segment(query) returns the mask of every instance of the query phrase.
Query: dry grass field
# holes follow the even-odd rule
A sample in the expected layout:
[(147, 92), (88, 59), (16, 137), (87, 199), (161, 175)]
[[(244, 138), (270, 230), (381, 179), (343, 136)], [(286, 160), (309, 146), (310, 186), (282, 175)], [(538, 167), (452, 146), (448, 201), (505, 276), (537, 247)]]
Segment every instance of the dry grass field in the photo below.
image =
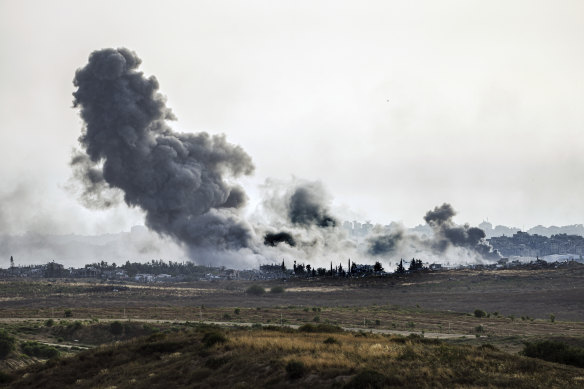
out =
[(81, 352), (72, 357), (56, 359), (21, 370), (8, 377), (10, 387), (17, 388), (169, 388), (207, 388), (222, 387), (245, 388), (269, 387), (278, 388), (306, 387), (363, 388), (404, 387), (408, 388), (453, 387), (578, 388), (584, 383), (584, 369), (504, 353), (491, 346), (476, 347), (453, 345), (436, 340), (341, 332), (314, 332), (243, 329), (224, 331), (205, 326), (171, 333), (156, 333), (147, 338), (140, 338)]
[[(390, 384), (407, 387), (575, 387), (583, 385), (584, 369), (551, 363), (518, 356), (525, 342), (558, 341), (571, 347), (584, 347), (584, 266), (576, 265), (560, 269), (481, 271), (463, 270), (415, 274), (407, 276), (354, 279), (295, 279), (291, 280), (196, 282), (180, 284), (144, 284), (79, 280), (0, 280), (0, 329), (16, 339), (19, 347), (0, 363), (0, 370), (21, 378), (11, 383), (17, 387), (27, 387), (28, 377), (57, 373), (86, 354), (121, 347), (131, 354), (138, 344), (149, 344), (147, 336), (185, 337), (185, 344), (198, 344), (205, 323), (216, 323), (228, 329), (228, 342), (209, 349), (183, 350), (157, 356), (142, 367), (136, 362), (120, 362), (120, 373), (114, 365), (92, 378), (77, 378), (74, 387), (129, 387), (156, 386), (157, 379), (149, 374), (174, 360), (176, 374), (203, 377), (197, 381), (200, 387), (241, 385), (254, 388), (255, 380), (265, 387), (302, 387), (309, 385), (332, 387), (368, 387), (351, 385), (369, 379), (386, 386)], [(26, 342), (40, 351), (44, 346), (59, 349), (59, 363), (42, 364), (48, 357), (23, 352)], [(292, 329), (307, 324), (337, 326), (347, 331), (340, 333), (305, 333)], [(300, 364), (304, 372), (301, 377), (292, 379), (285, 367)], [(205, 365), (211, 356), (231, 361), (217, 368)], [(265, 293), (258, 295), (245, 293), (252, 284), (264, 288)], [(114, 377), (133, 371), (132, 383)], [(270, 331), (261, 330), (262, 326), (279, 329)], [(190, 385), (177, 381), (177, 387)]]

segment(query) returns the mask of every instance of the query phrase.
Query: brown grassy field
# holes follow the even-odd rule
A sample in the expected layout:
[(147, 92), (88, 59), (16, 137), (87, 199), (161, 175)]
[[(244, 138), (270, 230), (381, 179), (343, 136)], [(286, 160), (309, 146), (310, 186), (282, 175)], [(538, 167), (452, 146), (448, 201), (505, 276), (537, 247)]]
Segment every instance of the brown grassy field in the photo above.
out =
[[(85, 348), (159, 332), (180, 331), (190, 328), (194, 322), (219, 322), (223, 325), (265, 326), (270, 325), (298, 326), (307, 323), (326, 323), (341, 326), (357, 334), (370, 333), (367, 337), (355, 338), (353, 334), (334, 335), (338, 342), (337, 349), (321, 343), (321, 335), (241, 330), (230, 333), (230, 345), (257, 354), (282, 352), (278, 367), (296, 359), (318, 375), (326, 368), (327, 385), (334, 383), (328, 377), (336, 374), (343, 386), (359, 371), (379, 364), (366, 357), (363, 363), (355, 363), (356, 355), (349, 357), (347, 348), (369, 347), (366, 339), (387, 339), (395, 334), (416, 334), (426, 337), (452, 337), (440, 343), (445, 347), (472, 347), (465, 350), (496, 347), (498, 352), (514, 357), (524, 346), (524, 342), (551, 339), (575, 346), (584, 346), (584, 266), (575, 265), (569, 268), (540, 270), (473, 271), (465, 270), (423, 273), (402, 277), (351, 279), (303, 279), (263, 281), (206, 281), (178, 284), (157, 284), (113, 283), (94, 280), (0, 280), (0, 330), (5, 329), (21, 342), (34, 341), (60, 348), (62, 357), (76, 355)], [(0, 370), (11, 371), (43, 360), (18, 354), (0, 363)], [(378, 343), (389, 361), (400, 360), (401, 343)], [(417, 360), (423, 360), (424, 349), (434, 347), (431, 342), (410, 344)], [(446, 382), (457, 375), (438, 365), (430, 372)], [(124, 327), (123, 335), (112, 335), (110, 328), (112, 321), (120, 321)], [(267, 291), (261, 295), (253, 295), (245, 292), (252, 285), (259, 285)], [(391, 382), (391, 367), (379, 371)], [(284, 293), (270, 293), (270, 288), (284, 287)], [(475, 317), (474, 310), (485, 311), (486, 317)], [(52, 318), (55, 326), (47, 327), (44, 323)], [(370, 354), (375, 355), (375, 349), (368, 348)], [(466, 386), (461, 381), (455, 386)]]
[[(241, 307), (308, 306), (331, 307), (396, 306), (404, 308), (421, 308), (427, 311), (473, 312), (476, 308), (509, 316), (545, 319), (554, 314), (559, 321), (584, 321), (584, 311), (581, 300), (584, 293), (584, 266), (575, 264), (569, 268), (537, 270), (514, 270), (482, 271), (464, 270), (414, 274), (406, 277), (369, 278), (361, 279), (297, 279), (285, 281), (223, 281), (213, 282), (205, 281), (168, 285), (103, 283), (98, 281), (0, 281), (0, 317), (48, 316), (50, 309), (70, 308), (85, 309), (89, 313), (93, 309), (110, 311), (119, 316), (119, 310), (136, 308), (149, 310), (149, 314), (165, 315), (164, 308), (221, 307)], [(268, 293), (262, 296), (250, 296), (244, 292), (251, 283), (258, 283), (268, 289), (275, 286), (285, 287), (287, 292), (279, 294)]]
[(396, 386), (410, 388), (449, 387), (578, 388), (584, 383), (584, 369), (556, 364), (525, 357), (515, 356), (499, 351), (493, 346), (476, 347), (452, 345), (438, 340), (340, 332), (324, 333), (247, 329), (238, 329), (225, 332), (207, 326), (168, 333), (156, 333), (147, 338), (139, 338), (82, 352), (72, 357), (53, 360), (18, 371), (6, 378), (12, 388), (159, 388), (212, 388), (217, 387), (250, 388), (265, 387), (282, 388), (305, 387), (356, 388), (378, 388)]

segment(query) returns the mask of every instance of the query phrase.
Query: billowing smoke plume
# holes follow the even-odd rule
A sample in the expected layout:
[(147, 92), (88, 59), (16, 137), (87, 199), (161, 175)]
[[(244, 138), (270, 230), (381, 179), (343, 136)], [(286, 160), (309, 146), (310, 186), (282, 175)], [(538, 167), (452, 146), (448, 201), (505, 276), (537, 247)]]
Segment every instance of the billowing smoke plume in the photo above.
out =
[(434, 231), (434, 240), (433, 247), (440, 252), (446, 251), (451, 245), (457, 247), (463, 247), (476, 252), (485, 258), (499, 258), (498, 252), (492, 250), (492, 248), (485, 240), (486, 235), (484, 231), (477, 227), (470, 227), (467, 223), (463, 226), (458, 226), (451, 220), (456, 213), (450, 204), (445, 203), (426, 213), (424, 219)]
[(335, 227), (337, 223), (335, 219), (329, 215), (329, 211), (323, 201), (324, 196), (322, 186), (317, 183), (306, 183), (306, 184), (296, 187), (289, 200), (288, 204), (288, 215), (291, 222), (298, 225), (307, 226), (314, 225), (318, 227)]
[(461, 249), (479, 259), (495, 259), (500, 257), (499, 253), (492, 248), (485, 239), (485, 234), (483, 230), (466, 224), (462, 226), (456, 225), (452, 219), (456, 213), (450, 204), (446, 203), (427, 212), (423, 219), (432, 228), (433, 236), (424, 238), (411, 234), (406, 234), (402, 228), (389, 232), (375, 234), (367, 240), (369, 254), (376, 255), (402, 253), (406, 251), (414, 254), (418, 253), (443, 254), (452, 249)]
[(354, 257), (356, 253), (356, 243), (350, 240), (344, 231), (338, 227), (338, 222), (330, 210), (331, 199), (321, 183), (317, 181), (309, 181), (293, 178), (289, 181), (268, 179), (262, 187), (263, 193), (263, 202), (261, 207), (252, 217), (256, 222), (256, 230), (263, 231), (264, 243), (263, 253), (267, 258), (285, 256), (302, 261), (310, 261), (313, 265), (318, 264), (324, 265), (332, 258), (344, 258), (343, 262), (349, 257)]
[(286, 243), (292, 247), (296, 246), (296, 242), (293, 236), (286, 232), (280, 232), (276, 233), (266, 233), (264, 239), (264, 245), (269, 246), (275, 247), (280, 243)]
[(206, 133), (189, 134), (173, 132), (166, 122), (175, 118), (158, 91), (158, 82), (154, 76), (146, 77), (138, 69), (141, 61), (133, 51), (123, 48), (95, 51), (90, 55), (88, 64), (76, 72), (74, 83), (77, 89), (74, 93), (74, 106), (79, 107), (81, 116), (85, 123), (82, 135), (79, 140), (85, 152), (74, 156), (71, 163), (77, 176), (85, 185), (83, 196), (94, 206), (111, 206), (111, 197), (102, 197), (103, 189), (116, 188), (122, 191), (124, 200), (130, 206), (137, 206), (145, 211), (146, 225), (158, 233), (169, 236), (191, 248), (211, 248), (215, 250), (235, 250), (251, 246), (253, 236), (250, 227), (238, 217), (238, 209), (244, 205), (247, 197), (241, 188), (230, 183), (225, 179), (251, 174), (254, 169), (251, 159), (241, 147), (228, 144), (224, 136), (212, 136)]

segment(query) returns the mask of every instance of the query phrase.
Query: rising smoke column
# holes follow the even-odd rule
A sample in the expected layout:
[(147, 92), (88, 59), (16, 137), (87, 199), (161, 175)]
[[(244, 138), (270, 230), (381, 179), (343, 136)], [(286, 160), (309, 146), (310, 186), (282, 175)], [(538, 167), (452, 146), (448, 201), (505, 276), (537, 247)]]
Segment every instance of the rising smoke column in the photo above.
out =
[(424, 219), (434, 232), (434, 237), (433, 248), (440, 252), (446, 251), (450, 246), (463, 247), (476, 252), (483, 257), (492, 259), (500, 257), (498, 251), (494, 251), (485, 239), (486, 235), (484, 231), (477, 227), (471, 227), (467, 224), (460, 226), (456, 225), (452, 219), (456, 213), (450, 204), (446, 203), (427, 212)]
[(294, 224), (304, 226), (308, 226), (313, 225), (319, 227), (335, 227), (337, 223), (336, 219), (329, 215), (329, 212), (323, 199), (325, 198), (324, 190), (319, 183), (305, 183), (296, 187), (288, 200), (288, 216), (290, 221)]
[(204, 132), (195, 134), (175, 133), (166, 122), (175, 118), (165, 103), (165, 98), (158, 92), (159, 84), (155, 77), (146, 77), (138, 69), (141, 61), (134, 52), (124, 48), (99, 50), (92, 53), (86, 66), (76, 71), (74, 82), (77, 89), (74, 93), (74, 106), (80, 108), (80, 114), (85, 123), (79, 142), (85, 151), (75, 155), (71, 163), (77, 176), (85, 185), (84, 196), (93, 198), (93, 205), (108, 206), (107, 201), (101, 201), (100, 193), (103, 189), (116, 188), (122, 191), (124, 200), (130, 206), (137, 206), (145, 211), (146, 225), (154, 231), (171, 237), (191, 248), (205, 248), (215, 250), (235, 250), (250, 246), (253, 236), (250, 227), (239, 219), (237, 210), (245, 204), (246, 196), (242, 188), (227, 182), (226, 178), (252, 174), (254, 168), (250, 156), (240, 147), (229, 144), (223, 135), (210, 135)]

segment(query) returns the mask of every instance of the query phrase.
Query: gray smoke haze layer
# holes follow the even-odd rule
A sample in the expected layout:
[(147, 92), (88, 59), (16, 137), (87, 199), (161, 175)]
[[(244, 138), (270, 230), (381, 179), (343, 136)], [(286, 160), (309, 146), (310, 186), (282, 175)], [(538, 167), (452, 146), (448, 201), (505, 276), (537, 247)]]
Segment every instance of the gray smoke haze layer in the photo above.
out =
[(462, 226), (456, 225), (452, 219), (457, 214), (450, 204), (445, 203), (427, 212), (423, 219), (432, 228), (433, 236), (424, 238), (410, 234), (405, 234), (403, 230), (399, 229), (388, 234), (383, 232), (367, 239), (368, 251), (371, 255), (394, 254), (405, 246), (413, 247), (420, 252), (426, 251), (435, 254), (443, 254), (454, 248), (460, 248), (482, 259), (496, 259), (501, 257), (485, 239), (485, 232), (477, 227), (471, 227), (467, 224)]
[(77, 89), (74, 93), (74, 106), (80, 108), (80, 114), (85, 123), (79, 142), (84, 152), (75, 154), (71, 162), (75, 176), (83, 182), (85, 187), (82, 197), (92, 207), (107, 207), (112, 205), (112, 197), (104, 195), (104, 190), (115, 188), (121, 190), (126, 205), (139, 207), (145, 211), (146, 225), (154, 231), (172, 238), (192, 249), (235, 250), (251, 246), (253, 239), (252, 229), (240, 219), (238, 211), (247, 200), (243, 189), (225, 180), (251, 174), (254, 169), (250, 156), (240, 147), (228, 143), (223, 135), (210, 135), (204, 132), (195, 134), (175, 133), (166, 122), (175, 118), (165, 103), (165, 98), (158, 92), (159, 84), (155, 77), (146, 77), (138, 69), (141, 61), (134, 52), (124, 48), (96, 50), (89, 57), (89, 64), (76, 71), (74, 82)]
[(388, 234), (379, 235), (372, 238), (368, 239), (368, 245), (369, 243), (368, 252), (372, 255), (379, 255), (391, 253), (395, 252), (398, 248), (399, 243), (404, 239), (404, 231), (400, 229), (401, 230), (393, 231)]

